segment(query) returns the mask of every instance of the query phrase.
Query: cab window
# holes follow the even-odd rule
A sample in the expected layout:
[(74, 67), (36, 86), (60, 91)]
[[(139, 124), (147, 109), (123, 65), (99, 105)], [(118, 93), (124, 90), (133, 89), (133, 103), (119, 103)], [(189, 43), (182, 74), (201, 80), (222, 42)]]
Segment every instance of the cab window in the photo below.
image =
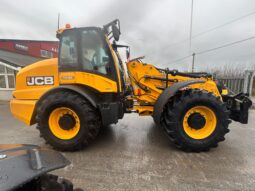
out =
[(87, 70), (106, 75), (110, 75), (111, 77), (111, 72), (110, 68), (111, 60), (110, 52), (105, 43), (97, 31), (93, 30), (85, 30), (87, 31), (82, 31), (81, 40), (81, 44), (82, 50), (81, 54), (82, 62), (82, 68), (83, 70)]
[(77, 67), (78, 65), (78, 59), (77, 44), (77, 40), (74, 34), (66, 34), (66, 35), (62, 37), (61, 44), (60, 61), (60, 62), (62, 66)]

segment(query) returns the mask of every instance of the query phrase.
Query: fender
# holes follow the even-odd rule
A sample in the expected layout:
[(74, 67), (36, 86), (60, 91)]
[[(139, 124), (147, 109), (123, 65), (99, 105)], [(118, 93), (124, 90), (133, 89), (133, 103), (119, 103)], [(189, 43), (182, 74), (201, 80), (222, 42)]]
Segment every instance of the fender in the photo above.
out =
[(86, 98), (92, 105), (92, 106), (97, 107), (96, 100), (95, 100), (96, 98), (91, 92), (86, 89), (76, 85), (63, 85), (59, 86), (55, 88), (53, 88), (46, 92), (39, 100), (37, 104), (37, 105), (45, 98), (49, 95), (54, 92), (65, 90), (69, 90), (77, 93)]
[[(114, 102), (107, 104), (101, 103), (99, 98), (96, 93), (93, 92), (88, 89), (81, 86), (73, 85), (62, 85), (55, 88), (53, 88), (44, 94), (39, 100), (36, 104), (36, 108), (41, 102), (43, 100), (49, 95), (56, 92), (66, 90), (72, 91), (82, 96), (88, 100), (91, 104), (93, 107), (98, 108), (102, 117), (102, 124), (105, 126), (113, 123), (117, 123), (118, 119), (123, 117), (122, 110), (121, 111), (122, 106), (120, 102)], [(35, 120), (36, 110), (35, 108), (34, 110), (32, 119), (35, 124)], [(109, 113), (111, 113), (111, 114), (109, 118)]]
[(156, 101), (154, 105), (154, 110), (152, 116), (154, 120), (157, 125), (160, 125), (160, 120), (161, 114), (163, 110), (164, 106), (172, 96), (174, 96), (179, 89), (186, 87), (193, 84), (203, 83), (206, 81), (202, 80), (188, 80), (190, 81), (186, 81), (175, 83), (174, 85), (170, 86), (163, 91), (160, 95)]
[(38, 101), (37, 102), (34, 110), (32, 116), (31, 123), (30, 125), (35, 123), (35, 121), (36, 111), (39, 104), (49, 95), (53, 93), (55, 93), (59, 91), (67, 90), (72, 91), (79, 94), (84, 97), (91, 103), (93, 107), (97, 108), (98, 107), (96, 103), (97, 103), (96, 98), (96, 96), (92, 93), (86, 89), (76, 85), (62, 85), (51, 89), (42, 95)]

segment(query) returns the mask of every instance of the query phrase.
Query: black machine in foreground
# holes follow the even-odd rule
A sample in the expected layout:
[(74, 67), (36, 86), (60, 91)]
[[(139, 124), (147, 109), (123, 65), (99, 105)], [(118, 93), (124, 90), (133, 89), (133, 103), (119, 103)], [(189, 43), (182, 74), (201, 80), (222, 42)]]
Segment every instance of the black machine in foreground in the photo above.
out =
[(81, 189), (74, 189), (72, 184), (69, 180), (47, 173), (56, 169), (63, 168), (71, 163), (62, 155), (59, 152), (47, 149), (41, 148), (37, 146), (33, 145), (11, 144), (0, 145), (0, 191), (84, 191)]

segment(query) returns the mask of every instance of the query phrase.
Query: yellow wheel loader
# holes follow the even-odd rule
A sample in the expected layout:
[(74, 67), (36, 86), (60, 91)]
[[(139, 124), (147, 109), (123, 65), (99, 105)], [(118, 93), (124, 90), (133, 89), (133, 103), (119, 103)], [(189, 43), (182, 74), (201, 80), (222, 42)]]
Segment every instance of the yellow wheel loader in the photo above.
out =
[(143, 63), (142, 57), (131, 59), (124, 64), (117, 49), (126, 48), (127, 57), (129, 58), (129, 46), (117, 44), (120, 36), (120, 20), (114, 20), (101, 28), (95, 27), (73, 28), (69, 25), (57, 31), (57, 36), (60, 41), (60, 46), (58, 59), (50, 59), (37, 62), (22, 69), (18, 73), (16, 79), (16, 89), (13, 93), (13, 98), (10, 103), (11, 110), (14, 116), (29, 125), (37, 123), (37, 127), (42, 137), (56, 149), (70, 151), (81, 149), (97, 136), (102, 127), (118, 122), (126, 113), (135, 112), (142, 116), (152, 116), (156, 124), (164, 130), (171, 141), (179, 148), (186, 151), (205, 151), (217, 146), (218, 142), (223, 141), (225, 134), (229, 131), (228, 126), (232, 119), (246, 124), (248, 120), (248, 110), (251, 105), (249, 98), (243, 93), (235, 95), (229, 94), (226, 88), (215, 80), (209, 73), (184, 73), (176, 70), (160, 69), (151, 64)]

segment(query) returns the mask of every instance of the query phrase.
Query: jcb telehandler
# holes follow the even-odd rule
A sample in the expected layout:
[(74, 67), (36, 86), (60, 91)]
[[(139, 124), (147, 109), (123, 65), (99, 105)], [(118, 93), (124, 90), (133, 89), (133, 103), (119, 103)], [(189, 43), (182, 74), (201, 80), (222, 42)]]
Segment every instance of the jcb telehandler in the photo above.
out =
[(205, 151), (217, 146), (218, 142), (223, 141), (225, 134), (229, 132), (228, 126), (232, 119), (246, 124), (248, 120), (248, 110), (252, 103), (244, 93), (232, 95), (208, 73), (184, 73), (176, 70), (160, 69), (151, 64), (143, 63), (141, 57), (130, 60), (124, 64), (118, 52), (118, 48), (126, 48), (129, 58), (129, 46), (116, 44), (120, 36), (120, 20), (115, 20), (101, 28), (95, 27), (73, 28), (69, 25), (57, 31), (57, 36), (60, 41), (59, 57), (38, 62), (21, 69), (18, 73), (16, 79), (16, 89), (13, 93), (13, 98), (10, 104), (13, 115), (27, 124), (32, 125), (36, 123), (42, 137), (56, 149), (73, 151), (80, 149), (96, 137), (102, 127), (116, 122), (123, 117), (124, 113), (136, 112), (141, 116), (151, 115), (157, 125), (163, 128), (170, 140), (179, 148), (186, 151)]

